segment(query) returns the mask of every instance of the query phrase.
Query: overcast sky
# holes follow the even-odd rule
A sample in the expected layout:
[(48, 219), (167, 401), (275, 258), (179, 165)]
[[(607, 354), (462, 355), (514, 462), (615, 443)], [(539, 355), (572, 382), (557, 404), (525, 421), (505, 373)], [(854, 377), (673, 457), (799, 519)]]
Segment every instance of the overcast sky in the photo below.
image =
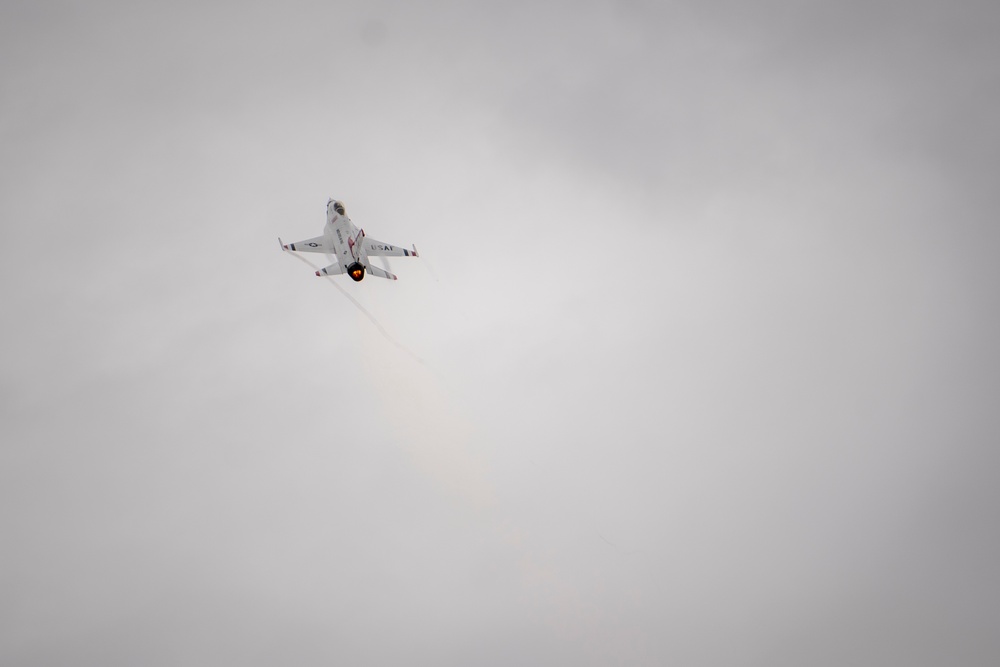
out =
[[(0, 663), (15, 665), (558, 665), (995, 665), (1000, 654), (1000, 301), (1000, 186), (1000, 12), (992, 2), (171, 2), (13, 2), (0, 8), (0, 306)], [(375, 239), (419, 248), (422, 258), (391, 261), (400, 281), (321, 279), (277, 245), (319, 235), (330, 195)]]

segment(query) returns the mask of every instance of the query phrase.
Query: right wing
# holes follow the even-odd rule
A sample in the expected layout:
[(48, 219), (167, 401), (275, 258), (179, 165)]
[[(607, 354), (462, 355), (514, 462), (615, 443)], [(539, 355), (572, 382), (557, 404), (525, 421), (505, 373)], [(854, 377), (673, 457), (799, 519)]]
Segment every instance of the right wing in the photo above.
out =
[(419, 256), (415, 248), (411, 250), (396, 246), (372, 239), (366, 236), (364, 241), (367, 254), (370, 256)]
[(325, 240), (324, 236), (320, 236), (290, 244), (283, 244), (282, 249), (301, 252), (333, 253), (334, 249), (329, 247)]

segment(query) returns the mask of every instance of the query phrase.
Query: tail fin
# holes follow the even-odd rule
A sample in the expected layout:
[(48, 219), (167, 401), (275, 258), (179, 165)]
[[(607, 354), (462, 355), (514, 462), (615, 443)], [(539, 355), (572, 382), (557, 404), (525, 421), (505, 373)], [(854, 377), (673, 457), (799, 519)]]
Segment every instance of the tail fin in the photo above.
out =
[(364, 246), (365, 233), (363, 229), (360, 229), (356, 237), (352, 238), (348, 237), (348, 245), (353, 258), (360, 261), (362, 257)]

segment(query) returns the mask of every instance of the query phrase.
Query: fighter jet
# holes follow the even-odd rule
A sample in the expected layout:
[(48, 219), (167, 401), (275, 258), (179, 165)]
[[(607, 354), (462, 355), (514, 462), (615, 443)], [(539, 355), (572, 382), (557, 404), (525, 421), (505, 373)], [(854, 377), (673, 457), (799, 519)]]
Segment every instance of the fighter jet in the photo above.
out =
[(329, 276), (347, 273), (356, 282), (362, 281), (366, 273), (386, 279), (397, 280), (397, 276), (381, 268), (372, 265), (368, 258), (374, 256), (419, 256), (414, 245), (411, 250), (372, 239), (366, 235), (363, 229), (358, 229), (347, 215), (342, 202), (331, 198), (327, 205), (327, 219), (323, 235), (291, 244), (281, 244), (283, 251), (326, 253), (336, 258), (336, 262), (316, 272), (316, 276)]

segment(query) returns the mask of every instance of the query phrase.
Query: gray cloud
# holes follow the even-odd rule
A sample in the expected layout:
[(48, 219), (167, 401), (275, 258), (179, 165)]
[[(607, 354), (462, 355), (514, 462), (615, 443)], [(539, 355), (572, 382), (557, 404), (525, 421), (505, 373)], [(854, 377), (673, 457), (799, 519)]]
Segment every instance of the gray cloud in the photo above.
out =
[[(711, 3), (317, 4), (141, 7), (71, 3), (5, 6), (0, 22), (2, 297), (5, 314), (0, 462), (0, 656), (15, 664), (233, 663), (654, 664), (993, 664), (998, 648), (991, 622), (997, 615), (997, 352), (995, 189), (998, 13), (985, 3)], [(420, 246), (423, 259), (392, 264), (401, 281), (344, 286), (416, 359), (390, 343), (336, 290), (278, 251), (275, 243), (316, 235), (327, 195), (344, 199), (354, 220), (378, 238)]]

